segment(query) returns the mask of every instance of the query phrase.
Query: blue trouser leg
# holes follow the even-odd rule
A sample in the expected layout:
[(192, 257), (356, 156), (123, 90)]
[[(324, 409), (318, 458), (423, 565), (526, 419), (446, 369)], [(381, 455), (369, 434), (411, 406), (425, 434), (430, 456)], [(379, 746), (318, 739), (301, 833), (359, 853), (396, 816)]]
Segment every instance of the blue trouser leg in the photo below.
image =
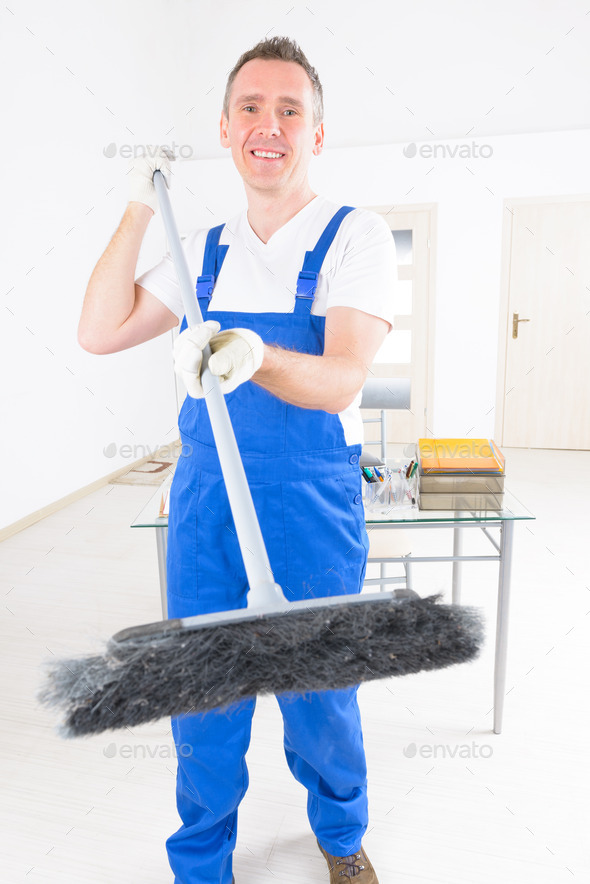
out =
[(175, 875), (175, 884), (229, 884), (232, 880), (232, 853), (236, 844), (237, 808), (247, 789), (248, 777), (245, 755), (250, 741), (251, 723), (255, 704), (253, 700), (237, 704), (226, 711), (182, 716), (172, 720), (172, 728), (177, 750), (177, 805), (183, 826), (167, 840), (169, 862)]
[(356, 687), (344, 690), (310, 693), (299, 696), (285, 695), (277, 697), (283, 715), (285, 732), (284, 740), (286, 759), (293, 775), (308, 791), (307, 807), (310, 824), (320, 844), (332, 855), (341, 856), (350, 855), (359, 848), (368, 823), (367, 781), (366, 765)]

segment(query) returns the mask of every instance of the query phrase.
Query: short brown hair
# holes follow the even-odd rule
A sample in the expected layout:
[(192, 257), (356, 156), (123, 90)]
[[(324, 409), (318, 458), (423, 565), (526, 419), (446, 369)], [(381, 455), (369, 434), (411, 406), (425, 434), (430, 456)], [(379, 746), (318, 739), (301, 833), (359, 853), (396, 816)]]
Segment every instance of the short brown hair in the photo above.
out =
[(241, 55), (228, 77), (223, 103), (223, 113), (227, 119), (229, 115), (229, 100), (232, 87), (237, 74), (242, 67), (248, 62), (255, 59), (275, 59), (299, 64), (306, 72), (311, 82), (313, 90), (313, 123), (317, 126), (323, 119), (323, 89), (317, 71), (309, 62), (307, 58), (297, 43), (289, 38), (276, 36), (261, 41), (252, 48)]

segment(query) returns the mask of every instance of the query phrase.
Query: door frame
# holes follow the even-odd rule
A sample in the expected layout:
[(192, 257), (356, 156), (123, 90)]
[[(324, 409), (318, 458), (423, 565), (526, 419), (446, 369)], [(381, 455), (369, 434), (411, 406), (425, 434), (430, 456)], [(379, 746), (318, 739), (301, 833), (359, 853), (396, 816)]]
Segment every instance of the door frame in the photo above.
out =
[[(435, 274), (437, 255), (437, 214), (438, 204), (434, 202), (423, 203), (370, 206), (365, 207), (382, 216), (390, 227), (390, 221), (398, 215), (413, 213), (421, 213), (427, 218), (429, 235), (427, 244), (426, 287), (425, 295), (426, 333), (426, 340), (424, 373), (423, 412), (421, 416), (416, 415), (416, 422), (420, 428), (416, 438), (408, 441), (416, 441), (419, 436), (432, 436), (434, 432), (430, 428), (434, 413), (434, 383), (435, 361), (434, 357), (435, 337)], [(411, 388), (411, 408), (413, 403), (413, 392)], [(394, 229), (407, 229), (397, 227)]]

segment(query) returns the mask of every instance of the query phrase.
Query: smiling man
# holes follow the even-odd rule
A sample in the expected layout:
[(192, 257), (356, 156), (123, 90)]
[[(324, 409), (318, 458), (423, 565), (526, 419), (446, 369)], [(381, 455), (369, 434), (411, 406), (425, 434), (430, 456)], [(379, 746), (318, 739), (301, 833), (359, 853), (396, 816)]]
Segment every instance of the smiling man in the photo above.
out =
[[(323, 151), (323, 92), (317, 73), (294, 41), (279, 37), (263, 41), (240, 58), (228, 78), (219, 134), (244, 182), (248, 208), (224, 225), (191, 233), (184, 243), (205, 322), (187, 330), (176, 275), (169, 255), (135, 281), (134, 272), (143, 235), (157, 204), (152, 179), (155, 167), (172, 176), (167, 153), (134, 162), (129, 205), (118, 230), (91, 277), (78, 330), (82, 346), (94, 353), (106, 353), (132, 346), (183, 323), (175, 345), (175, 368), (189, 390), (178, 421), (187, 456), (180, 458), (172, 486), (168, 538), (168, 609), (173, 618), (246, 606), (247, 583), (205, 405), (200, 376), (204, 346), (211, 344), (210, 370), (220, 377), (276, 581), (290, 600), (361, 592), (368, 548), (358, 465), (362, 439), (359, 397), (370, 364), (391, 326), (396, 278), (395, 252), (389, 227), (374, 213), (333, 203), (315, 194), (308, 180), (309, 161)], [(284, 720), (284, 748), (289, 769), (308, 792), (308, 816), (333, 883), (354, 877), (356, 884), (377, 884), (377, 877), (361, 845), (368, 821), (366, 767), (356, 689), (277, 698)], [(171, 723), (178, 751), (177, 803), (182, 825), (166, 844), (176, 884), (231, 884), (238, 806), (249, 784), (245, 760), (255, 702), (254, 698), (219, 713), (181, 716)], [(303, 877), (298, 869), (274, 870), (280, 880)]]

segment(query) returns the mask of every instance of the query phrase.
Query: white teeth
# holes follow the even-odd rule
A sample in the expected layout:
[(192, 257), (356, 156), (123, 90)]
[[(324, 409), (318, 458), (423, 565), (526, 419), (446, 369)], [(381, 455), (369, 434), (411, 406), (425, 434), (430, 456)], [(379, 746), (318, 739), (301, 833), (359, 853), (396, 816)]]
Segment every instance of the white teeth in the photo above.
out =
[(253, 152), (255, 156), (259, 157), (274, 158), (280, 158), (284, 154), (271, 152), (266, 151), (254, 150)]

